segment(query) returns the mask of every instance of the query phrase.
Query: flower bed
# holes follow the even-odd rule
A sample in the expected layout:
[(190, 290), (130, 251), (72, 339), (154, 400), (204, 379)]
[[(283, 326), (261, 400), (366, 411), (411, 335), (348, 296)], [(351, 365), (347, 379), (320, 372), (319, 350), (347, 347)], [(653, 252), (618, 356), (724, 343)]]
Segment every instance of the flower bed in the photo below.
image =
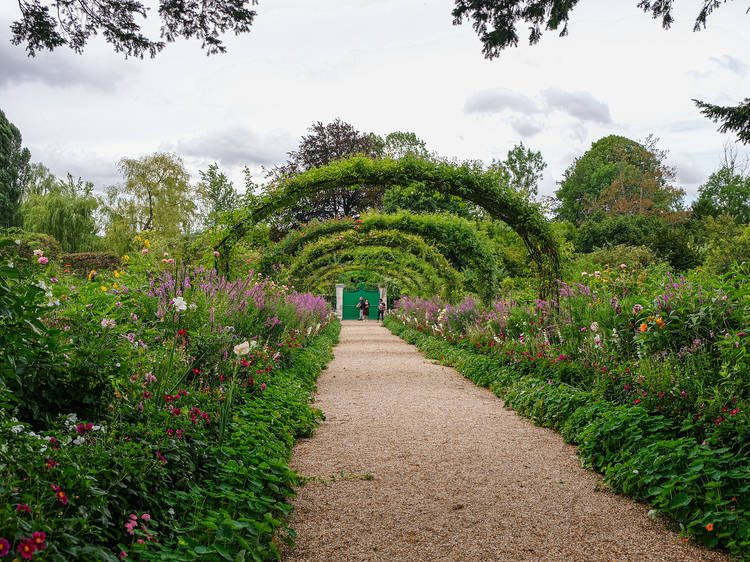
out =
[(320, 413), (307, 404), (317, 376), (329, 360), (340, 329), (321, 298), (296, 293), (251, 274), (232, 283), (203, 268), (187, 269), (162, 260), (104, 274), (92, 272), (83, 280), (38, 261), (40, 277), (22, 278), (10, 264), (0, 265), (0, 300), (5, 310), (0, 401), (0, 531), (0, 556), (7, 550), (29, 560), (116, 560), (129, 557), (146, 560), (277, 559), (277, 542), (295, 537), (286, 524), (295, 476), (287, 465), (295, 437), (310, 435)]
[(618, 274), (614, 289), (599, 280), (605, 276), (597, 271), (588, 284), (564, 285), (560, 302), (521, 305), (507, 298), (485, 308), (469, 299), (453, 307), (436, 300), (404, 300), (385, 324), (395, 333), (419, 347), (427, 356), (452, 366), (478, 384), (491, 388), (506, 404), (539, 424), (561, 431), (565, 439), (578, 445), (582, 465), (602, 471), (613, 489), (644, 500), (679, 523), (684, 534), (712, 546), (723, 546), (738, 554), (750, 549), (750, 438), (747, 320), (748, 272), (738, 271), (708, 288), (683, 279), (670, 279), (662, 292), (655, 291), (659, 280), (647, 280), (648, 271)]

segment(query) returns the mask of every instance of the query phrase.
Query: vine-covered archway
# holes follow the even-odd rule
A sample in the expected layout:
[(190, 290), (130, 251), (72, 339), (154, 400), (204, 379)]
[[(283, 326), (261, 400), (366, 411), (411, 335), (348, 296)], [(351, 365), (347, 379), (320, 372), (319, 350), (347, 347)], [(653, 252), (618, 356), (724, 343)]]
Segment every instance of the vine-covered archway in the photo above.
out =
[(430, 214), (414, 214), (406, 212), (388, 215), (373, 213), (365, 215), (357, 222), (349, 218), (312, 223), (298, 230), (291, 231), (287, 236), (277, 243), (265, 249), (258, 263), (258, 269), (265, 274), (272, 274), (278, 265), (289, 264), (303, 248), (328, 235), (355, 230), (359, 232), (366, 232), (384, 230), (394, 230), (407, 234), (417, 235), (440, 251), (456, 269), (466, 266), (471, 267), (477, 276), (473, 290), (489, 301), (494, 295), (493, 289), (497, 286), (499, 271), (497, 262), (489, 241), (485, 235), (477, 230), (470, 220), (450, 215)]
[(334, 263), (341, 258), (341, 252), (348, 250), (352, 252), (360, 251), (366, 247), (381, 247), (379, 259), (378, 252), (370, 252), (374, 259), (389, 260), (389, 255), (383, 249), (396, 249), (430, 265), (445, 284), (445, 296), (451, 301), (462, 288), (461, 277), (440, 252), (426, 243), (420, 237), (393, 230), (363, 232), (351, 230), (321, 238), (306, 247), (293, 261), (288, 271), (291, 280), (299, 282), (311, 274), (313, 267), (322, 267)]
[(544, 298), (556, 292), (556, 280), (559, 276), (559, 262), (557, 244), (547, 223), (537, 206), (524, 200), (500, 181), (499, 172), (482, 170), (478, 164), (465, 163), (461, 165), (425, 160), (410, 155), (397, 160), (354, 157), (334, 162), (326, 166), (313, 169), (286, 180), (258, 205), (247, 210), (247, 215), (238, 222), (217, 246), (217, 250), (227, 255), (225, 249), (241, 238), (250, 227), (278, 210), (296, 204), (302, 197), (318, 193), (327, 193), (345, 186), (371, 185), (375, 186), (412, 185), (419, 189), (450, 194), (472, 202), (483, 208), (493, 218), (504, 221), (522, 238), (533, 261), (537, 264), (540, 281), (540, 292)]
[(407, 277), (416, 282), (419, 289), (415, 294), (422, 296), (437, 294), (450, 301), (455, 301), (460, 294), (455, 287), (459, 277), (455, 270), (451, 273), (440, 267), (436, 267), (432, 262), (414, 255), (407, 249), (378, 246), (356, 248), (348, 248), (325, 254), (290, 271), (289, 282), (296, 287), (309, 290), (320, 285), (319, 280), (325, 273), (328, 268), (335, 268), (344, 265), (354, 265), (360, 268), (373, 270), (377, 267), (381, 271), (386, 271), (391, 276)]

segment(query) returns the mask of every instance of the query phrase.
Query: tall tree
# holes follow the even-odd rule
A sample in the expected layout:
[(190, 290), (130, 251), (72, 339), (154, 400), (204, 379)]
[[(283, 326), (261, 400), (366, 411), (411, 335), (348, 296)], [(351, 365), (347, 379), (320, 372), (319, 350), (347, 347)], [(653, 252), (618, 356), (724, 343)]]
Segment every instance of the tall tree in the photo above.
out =
[(0, 109), (0, 226), (6, 227), (18, 225), (21, 219), (18, 213), (24, 188), (29, 172), (30, 151), (22, 146), (22, 136), (18, 128), (6, 118), (5, 114)]
[(33, 195), (41, 196), (49, 193), (58, 187), (58, 179), (43, 163), (31, 163), (29, 169), (23, 195), (24, 201)]
[(165, 237), (172, 237), (182, 233), (190, 233), (194, 222), (196, 209), (195, 197), (188, 173), (185, 169), (182, 159), (171, 153), (156, 153), (136, 159), (123, 158), (118, 164), (125, 181), (123, 185), (108, 188), (103, 204), (109, 226), (114, 225), (119, 229), (124, 227), (131, 233), (147, 230), (153, 230)]
[(203, 221), (207, 228), (214, 229), (218, 227), (222, 214), (235, 209), (239, 201), (239, 196), (232, 183), (219, 169), (217, 164), (213, 162), (206, 171), (200, 171), (201, 180), (197, 186), (196, 191), (202, 207)]
[[(288, 153), (288, 161), (271, 169), (266, 176), (272, 181), (263, 189), (267, 193), (277, 188), (285, 179), (306, 171), (355, 154), (376, 158), (383, 153), (383, 141), (377, 135), (358, 131), (352, 125), (337, 119), (328, 124), (317, 122), (308, 129), (309, 134), (302, 137), (298, 149)], [(351, 216), (372, 207), (379, 207), (384, 189), (367, 186), (346, 186), (338, 189), (330, 195), (305, 197), (300, 200), (298, 206), (275, 217), (272, 227), (276, 236), (298, 225), (314, 219), (322, 220), (343, 216)]]
[(655, 139), (649, 137), (644, 145), (621, 136), (611, 135), (593, 143), (591, 149), (573, 163), (566, 171), (556, 196), (561, 203), (558, 209), (558, 217), (578, 224), (600, 211), (609, 216), (624, 214), (654, 215), (673, 218), (679, 210), (684, 192), (670, 184), (674, 179), (674, 170), (664, 163), (665, 153), (655, 148)]
[(543, 176), (543, 171), (547, 166), (540, 151), (535, 151), (524, 146), (522, 141), (509, 150), (504, 161), (493, 161), (491, 166), (504, 173), (507, 179), (508, 186), (529, 201), (537, 200), (539, 183)]
[(98, 206), (98, 200), (93, 194), (93, 183), (85, 182), (79, 177), (76, 181), (69, 173), (66, 180), (57, 180), (48, 187), (44, 181), (45, 188), (44, 192), (31, 192), (22, 205), (21, 209), (25, 230), (51, 235), (60, 242), (63, 251), (68, 252), (90, 251), (95, 247), (97, 240), (97, 225), (95, 213)]
[(396, 131), (386, 135), (383, 148), (383, 154), (392, 158), (397, 159), (407, 155), (411, 155), (425, 158), (429, 156), (428, 152), (426, 148), (426, 143), (412, 132), (406, 132)]
[(148, 16), (149, 8), (138, 0), (17, 0), (21, 13), (21, 18), (11, 24), (11, 41), (17, 45), (24, 44), (29, 55), (34, 56), (38, 50), (51, 50), (63, 46), (67, 46), (80, 54), (90, 38), (100, 33), (112, 44), (115, 51), (142, 58), (146, 53), (152, 58), (164, 48), (167, 42), (172, 42), (181, 37), (199, 39), (209, 55), (227, 51), (219, 35), (231, 31), (237, 34), (248, 32), (256, 15), (251, 6), (257, 4), (257, 0), (159, 0), (157, 12), (161, 21), (161, 33), (159, 39), (150, 38), (143, 33), (139, 20)]
[(699, 189), (699, 195), (692, 207), (694, 217), (698, 219), (709, 217), (717, 217), (722, 214), (731, 215), (737, 223), (750, 224), (750, 175), (748, 168), (738, 163), (736, 150), (728, 147), (725, 153), (720, 169), (710, 175), (708, 179)]

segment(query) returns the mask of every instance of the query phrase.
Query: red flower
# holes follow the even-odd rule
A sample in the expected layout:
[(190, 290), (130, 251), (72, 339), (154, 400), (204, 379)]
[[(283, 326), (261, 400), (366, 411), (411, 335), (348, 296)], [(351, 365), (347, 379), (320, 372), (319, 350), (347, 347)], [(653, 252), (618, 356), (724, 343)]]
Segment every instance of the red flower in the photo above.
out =
[(48, 470), (55, 467), (57, 464), (57, 462), (51, 459), (47, 459), (46, 464), (46, 469)]
[(18, 549), (19, 553), (21, 554), (22, 558), (29, 560), (33, 558), (33, 554), (36, 548), (32, 541), (28, 539), (25, 539), (19, 544)]
[(31, 511), (28, 505), (24, 504), (17, 504), (16, 508), (18, 512), (22, 512), (31, 513)]
[(10, 544), (6, 539), (2, 538), (0, 538), (0, 557), (2, 557), (6, 555), (10, 550)]
[(158, 451), (156, 451), (156, 455), (161, 463), (165, 464), (167, 461), (165, 457)]
[(37, 549), (41, 550), (46, 548), (46, 532), (34, 532), (31, 537), (31, 541)]
[(67, 505), (69, 501), (68, 497), (66, 495), (59, 486), (52, 484), (51, 487), (56, 491), (55, 495), (58, 500), (65, 505)]
[(184, 336), (186, 332), (184, 331), (186, 330), (179, 330), (178, 332), (177, 330), (177, 335), (180, 336)]

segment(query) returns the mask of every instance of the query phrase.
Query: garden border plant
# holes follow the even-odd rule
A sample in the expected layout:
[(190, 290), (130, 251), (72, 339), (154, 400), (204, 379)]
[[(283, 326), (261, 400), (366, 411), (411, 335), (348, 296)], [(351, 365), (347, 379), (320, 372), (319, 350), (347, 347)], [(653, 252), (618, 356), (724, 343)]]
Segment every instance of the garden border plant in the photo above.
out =
[(556, 280), (561, 277), (557, 243), (548, 223), (537, 206), (525, 200), (508, 188), (503, 187), (497, 171), (484, 171), (478, 163), (453, 164), (422, 159), (412, 156), (406, 156), (400, 159), (378, 159), (356, 156), (313, 169), (285, 180), (256, 206), (246, 210), (246, 216), (238, 221), (218, 244), (215, 249), (224, 260), (223, 268), (227, 267), (227, 258), (232, 246), (256, 224), (272, 215), (276, 211), (293, 206), (304, 196), (320, 193), (328, 193), (342, 187), (365, 185), (379, 186), (412, 185), (427, 192), (439, 192), (454, 195), (477, 204), (494, 218), (505, 222), (521, 237), (538, 269), (541, 297), (548, 297), (557, 293)]
[(478, 385), (487, 387), (505, 401), (505, 405), (538, 424), (561, 432), (566, 441), (578, 445), (578, 455), (583, 466), (601, 471), (613, 490), (648, 502), (660, 512), (678, 522), (682, 531), (709, 546), (726, 548), (741, 557), (750, 550), (750, 457), (740, 457), (725, 447), (713, 448), (690, 437), (682, 437), (680, 428), (670, 419), (637, 406), (621, 406), (602, 399), (593, 393), (550, 378), (554, 373), (554, 367), (519, 370), (519, 365), (476, 352), (409, 326), (397, 315), (386, 318), (385, 325), (392, 333), (414, 345), (428, 357), (452, 367)]

